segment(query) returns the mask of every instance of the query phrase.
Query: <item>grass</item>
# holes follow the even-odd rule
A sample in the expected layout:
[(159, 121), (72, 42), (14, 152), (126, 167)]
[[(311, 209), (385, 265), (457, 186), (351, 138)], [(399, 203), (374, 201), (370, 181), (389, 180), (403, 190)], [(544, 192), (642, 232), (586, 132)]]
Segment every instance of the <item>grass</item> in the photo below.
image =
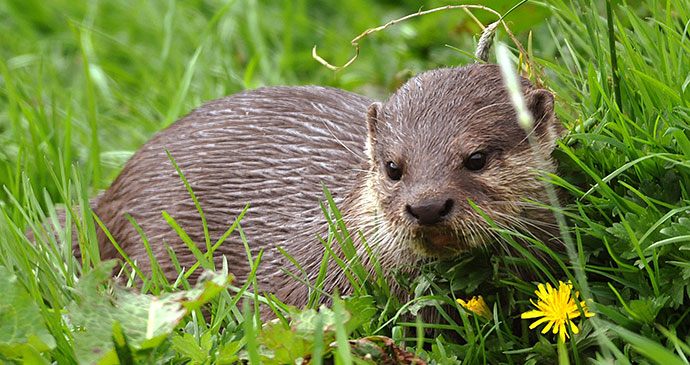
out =
[[(120, 362), (229, 363), (239, 360), (287, 362), (311, 354), (316, 359), (334, 358), (337, 363), (359, 363), (362, 355), (344, 345), (348, 339), (362, 339), (369, 346), (390, 349), (380, 334), (431, 363), (646, 363), (685, 364), (689, 355), (690, 243), (690, 138), (690, 4), (681, 0), (603, 3), (585, 0), (528, 2), (506, 18), (539, 67), (529, 70), (557, 95), (556, 113), (570, 131), (554, 153), (560, 165), (559, 175), (546, 178), (568, 193), (562, 212), (568, 219), (569, 254), (548, 267), (533, 257), (508, 257), (481, 249), (449, 261), (428, 263), (415, 278), (398, 272), (395, 280), (413, 294), (414, 300), (401, 304), (388, 290), (390, 283), (380, 277), (368, 278), (354, 257), (347, 257), (355, 295), (334, 300), (332, 309), (315, 310), (321, 293), (317, 287), (305, 311), (286, 310), (279, 320), (260, 328), (256, 316), (258, 300), (283, 309), (283, 304), (252, 292), (247, 283), (226, 292), (227, 265), (199, 289), (186, 282), (189, 272), (182, 271), (176, 283), (169, 283), (161, 273), (146, 277), (127, 265), (119, 275), (128, 286), (137, 282), (142, 295), (124, 294), (116, 286), (104, 285), (110, 269), (98, 263), (94, 223), (87, 208), (70, 213), (82, 246), (82, 261), (72, 257), (70, 228), (33, 246), (22, 236), (26, 227), (38, 232), (59, 203), (80, 207), (113, 179), (124, 162), (150, 135), (205, 101), (245, 89), (271, 84), (316, 84), (340, 87), (383, 99), (411, 74), (440, 66), (472, 62), (468, 56), (443, 45), (447, 43), (471, 53), (477, 26), (460, 12), (448, 12), (400, 24), (364, 40), (359, 61), (336, 75), (310, 59), (314, 43), (330, 62), (341, 65), (353, 54), (348, 41), (364, 30), (419, 9), (419, 3), (362, 2), (326, 3), (295, 0), (270, 5), (256, 1), (219, 1), (78, 2), (58, 1), (8, 1), (0, 3), (0, 170), (0, 291), (11, 294), (0, 299), (0, 362), (73, 363), (98, 347), (79, 328), (107, 318), (117, 321), (119, 327), (102, 326), (97, 332)], [(576, 322), (581, 331), (563, 346), (556, 343), (557, 336), (530, 330), (520, 314), (530, 309), (536, 284), (570, 279), (596, 317)], [(157, 311), (142, 319), (135, 309), (123, 314), (106, 304), (111, 300), (126, 309), (168, 300), (175, 286), (188, 293), (178, 319)], [(482, 294), (493, 316), (483, 319), (454, 305), (456, 297), (465, 299)], [(337, 209), (327, 200), (323, 207), (336, 218), (324, 244), (347, 243), (348, 231), (337, 224)], [(445, 321), (421, 323), (414, 318), (433, 307)], [(206, 241), (197, 255), (203, 267), (217, 242)], [(526, 281), (514, 268), (536, 268), (536, 278)], [(158, 325), (148, 338), (139, 336), (139, 323)], [(504, 12), (515, 4), (496, 1), (481, 3)], [(499, 231), (506, 241), (516, 243), (517, 232)], [(229, 234), (242, 234), (240, 224), (228, 228)], [(99, 306), (101, 312), (89, 312), (83, 303)], [(445, 4), (430, 0), (425, 9)], [(511, 44), (505, 34), (499, 32), (500, 41)], [(262, 257), (249, 257), (254, 268)], [(477, 13), (485, 24), (493, 18)], [(19, 308), (13, 315), (5, 308)]]

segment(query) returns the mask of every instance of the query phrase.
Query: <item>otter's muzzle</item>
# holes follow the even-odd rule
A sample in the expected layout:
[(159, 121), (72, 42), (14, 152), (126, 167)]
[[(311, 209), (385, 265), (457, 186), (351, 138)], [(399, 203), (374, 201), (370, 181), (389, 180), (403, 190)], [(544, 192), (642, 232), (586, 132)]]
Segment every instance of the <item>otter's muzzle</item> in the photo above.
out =
[(446, 219), (453, 208), (454, 202), (452, 199), (428, 199), (415, 204), (406, 204), (406, 211), (418, 225), (431, 225), (439, 223)]

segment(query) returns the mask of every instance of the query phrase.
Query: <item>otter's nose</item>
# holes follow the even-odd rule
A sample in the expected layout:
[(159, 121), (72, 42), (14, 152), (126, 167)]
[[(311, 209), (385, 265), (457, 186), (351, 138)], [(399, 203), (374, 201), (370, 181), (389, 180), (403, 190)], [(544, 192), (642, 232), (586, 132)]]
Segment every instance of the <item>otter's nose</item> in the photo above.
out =
[(406, 205), (406, 209), (409, 215), (411, 215), (421, 225), (432, 225), (441, 222), (450, 212), (453, 206), (453, 200), (449, 199), (445, 201), (440, 200), (424, 201), (414, 205)]

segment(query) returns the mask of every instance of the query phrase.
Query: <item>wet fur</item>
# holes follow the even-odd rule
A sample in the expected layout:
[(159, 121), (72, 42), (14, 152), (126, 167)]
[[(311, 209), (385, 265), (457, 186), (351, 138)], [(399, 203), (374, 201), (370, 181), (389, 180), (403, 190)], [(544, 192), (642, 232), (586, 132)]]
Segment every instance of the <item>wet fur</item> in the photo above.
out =
[[(426, 72), (410, 80), (385, 103), (338, 89), (319, 87), (268, 87), (243, 92), (205, 104), (160, 132), (135, 153), (108, 190), (91, 202), (94, 210), (126, 253), (146, 270), (149, 261), (140, 236), (124, 214), (130, 214), (142, 228), (168, 278), (174, 279), (177, 275), (162, 242), (174, 249), (182, 267), (189, 268), (196, 260), (160, 213), (166, 210), (203, 251), (205, 246), (200, 214), (165, 152), (167, 148), (191, 185), (205, 213), (212, 243), (219, 239), (249, 202), (250, 208), (240, 223), (255, 257), (261, 249), (266, 249), (256, 276), (260, 291), (272, 292), (291, 305), (305, 305), (308, 288), (286, 275), (281, 268), (295, 269), (275, 247), (280, 246), (300, 262), (312, 281), (316, 278), (324, 250), (315, 235), (327, 236), (326, 222), (317, 200), (323, 198), (322, 183), (331, 191), (353, 233), (359, 229), (380, 254), (381, 266), (386, 270), (413, 266), (428, 256), (447, 257), (473, 246), (486, 244), (495, 236), (466, 200), (471, 199), (501, 225), (521, 228), (548, 237), (551, 233), (552, 219), (549, 212), (525, 203), (522, 197), (543, 201), (543, 185), (536, 178), (534, 158), (503, 88), (498, 68), (493, 65), (474, 65)], [(443, 247), (430, 247), (422, 237), (437, 228), (421, 230), (403, 213), (406, 202), (431, 194), (446, 194), (455, 198), (454, 215), (437, 230), (451, 232), (458, 239)], [(554, 147), (559, 127), (553, 116), (553, 98), (545, 91), (536, 91), (526, 79), (522, 81), (528, 103), (539, 122), (534, 130), (546, 157)], [(231, 272), (243, 283), (250, 270), (239, 234), (233, 233), (215, 253), (216, 263), (225, 255)], [(490, 163), (483, 172), (469, 172), (461, 166), (466, 155), (482, 148), (490, 154)], [(408, 172), (398, 184), (389, 182), (380, 167), (389, 157), (403, 160)], [(335, 265), (331, 265), (325, 287), (348, 291), (348, 282)], [(102, 231), (97, 232), (102, 258), (119, 257)], [(354, 242), (367, 267), (371, 265), (359, 239)], [(553, 172), (555, 166), (549, 159), (547, 171)]]

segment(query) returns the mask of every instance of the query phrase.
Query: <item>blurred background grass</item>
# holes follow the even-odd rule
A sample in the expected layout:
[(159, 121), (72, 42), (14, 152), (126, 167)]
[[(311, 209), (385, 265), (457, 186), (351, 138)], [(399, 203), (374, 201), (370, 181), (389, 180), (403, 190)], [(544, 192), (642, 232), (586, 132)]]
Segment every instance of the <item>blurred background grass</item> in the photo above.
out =
[[(81, 273), (70, 260), (68, 270), (59, 254), (42, 264), (55, 270), (32, 270), (44, 256), (24, 241), (22, 206), (33, 216), (28, 220), (42, 221), (30, 199), (64, 201), (56, 181), (71, 174), (73, 164), (82, 181), (72, 186), (91, 196), (108, 186), (128, 157), (155, 132), (203, 102), (247, 88), (280, 84), (292, 85), (313, 84), (336, 86), (383, 100), (410, 76), (428, 69), (472, 62), (471, 58), (445, 44), (472, 54), (479, 26), (460, 10), (442, 12), (399, 24), (362, 40), (360, 58), (348, 69), (334, 74), (310, 58), (313, 45), (331, 64), (342, 65), (355, 53), (348, 41), (367, 29), (419, 10), (447, 4), (437, 1), (362, 1), (336, 2), (293, 0), (280, 2), (238, 1), (67, 1), (7, 0), (0, 3), (0, 187), (0, 219), (0, 262), (36, 293), (43, 293), (43, 319), (52, 324), (53, 337), (64, 340), (72, 334), (50, 311), (71, 302), (74, 278)], [(556, 113), (571, 131), (554, 155), (561, 165), (561, 177), (551, 177), (568, 192), (566, 212), (579, 256), (550, 273), (557, 278), (572, 278), (573, 265), (583, 267), (588, 278), (577, 277), (576, 289), (595, 300), (597, 316), (581, 325), (582, 332), (568, 345), (573, 363), (615, 358), (622, 362), (688, 363), (690, 276), (690, 193), (690, 42), (688, 37), (690, 4), (685, 0), (614, 2), (612, 23), (607, 23), (604, 0), (526, 2), (506, 18), (512, 30), (531, 51), (544, 71), (544, 81), (557, 97)], [(433, 272), (406, 283), (417, 294), (443, 296), (483, 294), (489, 303), (497, 303), (498, 321), (452, 327), (464, 340), (450, 343), (428, 338), (438, 360), (456, 356), (469, 361), (555, 363), (553, 336), (530, 333), (518, 314), (527, 310), (535, 285), (516, 275), (512, 269), (520, 260), (485, 251), (440, 264)], [(480, 4), (505, 12), (518, 2), (486, 1)], [(618, 67), (613, 69), (609, 25), (613, 25)], [(52, 358), (73, 358), (68, 344), (51, 353)], [(383, 329), (395, 335), (415, 323)], [(473, 13), (485, 24), (495, 19), (477, 10)], [(391, 308), (380, 308), (382, 323), (389, 319)], [(614, 71), (621, 77), (617, 86), (613, 81)], [(511, 45), (501, 31), (497, 37)]]

